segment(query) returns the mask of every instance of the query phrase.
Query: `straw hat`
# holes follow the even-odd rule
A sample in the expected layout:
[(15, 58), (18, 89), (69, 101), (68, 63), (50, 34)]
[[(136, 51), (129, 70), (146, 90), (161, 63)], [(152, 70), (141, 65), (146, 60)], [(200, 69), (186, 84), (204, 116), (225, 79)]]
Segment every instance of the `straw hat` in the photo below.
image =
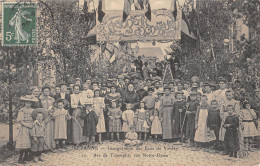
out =
[(35, 120), (38, 113), (42, 113), (43, 115), (43, 119), (46, 119), (48, 115), (48, 111), (46, 109), (42, 108), (38, 108), (36, 109), (32, 112), (32, 116)]

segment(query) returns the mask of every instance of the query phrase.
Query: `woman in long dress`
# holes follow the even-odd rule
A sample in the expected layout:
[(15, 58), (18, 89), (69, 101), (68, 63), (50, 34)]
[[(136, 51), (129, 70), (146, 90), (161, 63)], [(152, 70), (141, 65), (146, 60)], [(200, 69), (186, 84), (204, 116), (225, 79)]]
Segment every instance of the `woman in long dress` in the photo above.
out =
[(160, 109), (162, 114), (162, 123), (163, 135), (163, 139), (166, 140), (170, 141), (173, 137), (172, 128), (172, 119), (173, 109), (174, 99), (170, 94), (170, 88), (168, 87), (164, 87), (164, 92), (165, 92), (164, 96), (161, 97), (160, 105)]
[(75, 85), (74, 88), (74, 94), (71, 94), (70, 99), (71, 97), (71, 101), (72, 117), (73, 117), (72, 124), (72, 138), (73, 144), (78, 144), (84, 142), (86, 142), (86, 136), (83, 136), (84, 119), (82, 119), (81, 114), (83, 107), (82, 95), (78, 92), (80, 92), (80, 87), (79, 85)]
[(48, 96), (50, 95), (50, 87), (46, 87), (46, 86), (42, 88), (43, 95), (40, 97), (40, 101), (41, 107), (47, 110), (48, 110), (48, 117), (45, 119), (46, 123), (46, 144), (48, 146), (44, 148), (48, 149), (52, 149), (56, 147), (54, 139), (54, 120), (52, 115), (54, 111), (54, 109), (53, 105), (55, 101), (52, 97)]

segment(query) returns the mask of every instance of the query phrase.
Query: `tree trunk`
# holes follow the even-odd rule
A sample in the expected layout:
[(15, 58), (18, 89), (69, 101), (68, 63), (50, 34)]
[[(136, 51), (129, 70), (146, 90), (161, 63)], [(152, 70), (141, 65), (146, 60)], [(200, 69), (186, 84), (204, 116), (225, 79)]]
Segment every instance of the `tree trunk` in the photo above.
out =
[[(10, 64), (8, 61), (8, 88), (9, 104), (9, 141), (7, 145), (8, 149), (12, 150), (16, 149), (14, 148), (13, 137), (13, 116), (12, 112), (13, 114), (12, 109), (12, 96), (11, 89), (10, 85), (12, 84), (12, 80), (10, 72), (11, 72), (10, 69)], [(10, 51), (8, 51), (9, 57), (10, 55)]]

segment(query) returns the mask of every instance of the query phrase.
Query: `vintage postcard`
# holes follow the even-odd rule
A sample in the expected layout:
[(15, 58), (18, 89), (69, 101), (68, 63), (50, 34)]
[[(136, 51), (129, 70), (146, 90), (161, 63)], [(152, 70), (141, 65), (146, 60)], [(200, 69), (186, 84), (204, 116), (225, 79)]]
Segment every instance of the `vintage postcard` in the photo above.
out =
[(0, 7), (0, 159), (0, 165), (40, 165), (44, 166), (85, 165), (111, 165), (115, 166), (134, 165), (154, 166), (223, 165), (246, 165), (255, 166), (260, 165), (260, 52), (259, 48), (260, 26), (260, 2), (256, 0), (249, 1), (239, 0), (0, 0)]

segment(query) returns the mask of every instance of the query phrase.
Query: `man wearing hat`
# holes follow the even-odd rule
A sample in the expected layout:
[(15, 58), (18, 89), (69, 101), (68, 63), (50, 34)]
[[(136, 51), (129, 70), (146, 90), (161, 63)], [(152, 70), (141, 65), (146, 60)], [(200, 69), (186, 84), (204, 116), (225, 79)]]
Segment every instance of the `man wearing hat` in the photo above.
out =
[(144, 63), (143, 76), (144, 80), (148, 79), (150, 76), (150, 70), (148, 68), (148, 62), (146, 62)]
[(171, 88), (167, 86), (168, 87), (164, 87), (164, 94), (161, 98), (160, 111), (161, 109), (162, 114), (162, 118), (163, 118), (162, 122), (163, 134), (163, 139), (170, 142), (173, 137), (172, 119), (173, 115), (173, 109), (174, 99), (170, 94)]
[(143, 73), (142, 69), (143, 67), (143, 63), (141, 59), (141, 56), (138, 56), (138, 59), (134, 61), (134, 63), (136, 67), (136, 71), (140, 70), (139, 71), (141, 74), (142, 79), (143, 77)]

